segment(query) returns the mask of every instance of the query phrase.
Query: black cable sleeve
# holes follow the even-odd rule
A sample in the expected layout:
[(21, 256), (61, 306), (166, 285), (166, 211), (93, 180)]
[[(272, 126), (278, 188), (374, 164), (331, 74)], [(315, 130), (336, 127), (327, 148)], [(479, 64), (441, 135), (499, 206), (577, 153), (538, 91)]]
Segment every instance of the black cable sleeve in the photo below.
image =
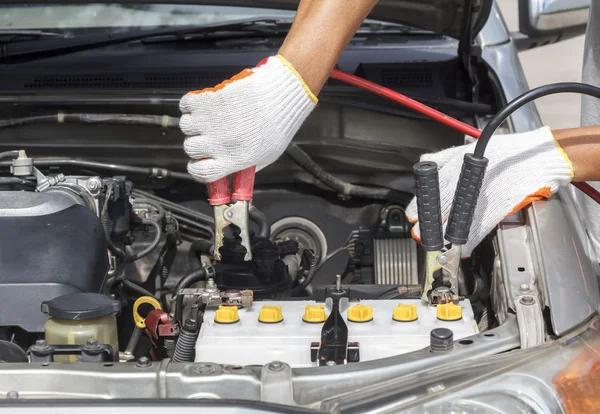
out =
[(202, 281), (206, 281), (208, 272), (205, 267), (200, 268), (196, 269), (189, 273), (178, 281), (173, 291), (175, 297), (178, 296), (179, 292), (183, 289), (187, 288), (193, 284)]
[(257, 208), (255, 206), (251, 206), (249, 210), (249, 219), (253, 222), (258, 225), (259, 229), (259, 233), (258, 235), (266, 239), (270, 238), (270, 231), (271, 229), (269, 223), (265, 214)]
[(136, 292), (143, 296), (146, 296), (155, 297), (155, 295), (149, 291), (138, 285), (126, 279), (122, 280), (123, 285)]
[(308, 154), (301, 149), (296, 144), (292, 144), (286, 149), (285, 154), (290, 157), (293, 161), (310, 174), (323, 183), (341, 195), (368, 199), (387, 200), (401, 202), (406, 202), (407, 198), (392, 190), (385, 188), (374, 188), (355, 185), (341, 180), (328, 173), (316, 163), (312, 159)]
[(146, 256), (156, 249), (161, 241), (162, 235), (162, 229), (159, 223), (154, 220), (150, 219), (142, 219), (141, 222), (144, 225), (150, 225), (154, 227), (156, 233), (151, 245), (139, 252), (137, 252), (129, 256), (125, 257), (125, 263), (130, 263), (138, 260)]
[(213, 243), (207, 240), (200, 239), (192, 242), (189, 249), (188, 258), (188, 262), (190, 267), (194, 269), (203, 266), (198, 258), (199, 254), (206, 254), (212, 257), (213, 253)]
[(495, 132), (510, 115), (523, 106), (539, 98), (550, 95), (561, 93), (576, 93), (594, 97), (600, 99), (600, 88), (587, 84), (572, 82), (567, 82), (563, 83), (558, 83), (541, 86), (526, 92), (509, 103), (488, 122), (477, 142), (474, 152), (474, 158), (483, 159), (488, 143)]

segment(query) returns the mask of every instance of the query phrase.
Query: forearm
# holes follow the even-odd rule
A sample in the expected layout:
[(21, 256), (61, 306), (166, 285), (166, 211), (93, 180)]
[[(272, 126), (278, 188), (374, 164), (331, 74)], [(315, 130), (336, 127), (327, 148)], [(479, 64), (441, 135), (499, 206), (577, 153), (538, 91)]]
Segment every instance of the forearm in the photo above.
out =
[(339, 57), (358, 28), (378, 0), (301, 0), (298, 9), (293, 25), (282, 46), (279, 53), (290, 62), (299, 73), (314, 94), (318, 95)]
[(570, 129), (554, 130), (552, 133), (572, 162), (575, 174), (572, 180), (576, 182), (589, 181), (600, 181), (600, 126), (591, 126), (593, 127), (576, 128)]

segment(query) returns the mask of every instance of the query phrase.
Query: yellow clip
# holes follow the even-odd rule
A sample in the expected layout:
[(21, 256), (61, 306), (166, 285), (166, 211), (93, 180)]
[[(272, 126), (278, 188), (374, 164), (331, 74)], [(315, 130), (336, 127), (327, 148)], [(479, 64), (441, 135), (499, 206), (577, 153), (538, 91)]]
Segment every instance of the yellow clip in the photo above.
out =
[(393, 311), (393, 320), (401, 322), (411, 322), (417, 320), (418, 317), (417, 312), (417, 306), (414, 304), (399, 304)]
[(309, 323), (320, 323), (324, 322), (327, 318), (324, 307), (324, 305), (316, 305), (312, 306), (308, 305), (305, 308), (305, 312), (302, 318), (303, 321)]
[(359, 304), (355, 305), (355, 306), (348, 308), (348, 320), (352, 322), (356, 322), (360, 323), (372, 321), (373, 317), (373, 310), (371, 306), (367, 306)]
[(143, 304), (148, 304), (154, 307), (154, 309), (162, 309), (160, 302), (156, 299), (152, 297), (148, 296), (142, 296), (137, 299), (134, 303), (133, 308), (133, 316), (136, 327), (143, 329), (146, 327), (145, 322), (145, 318), (140, 315), (138, 311), (140, 306)]
[(215, 314), (214, 322), (222, 324), (231, 324), (239, 321), (240, 320), (238, 312), (238, 308), (235, 306), (226, 306), (220, 305)]
[(282, 309), (281, 306), (274, 306), (264, 305), (262, 309), (259, 312), (258, 321), (264, 323), (277, 323), (282, 321), (283, 319)]
[(445, 321), (456, 321), (462, 319), (462, 307), (453, 303), (443, 304), (437, 305), (436, 314), (438, 319)]

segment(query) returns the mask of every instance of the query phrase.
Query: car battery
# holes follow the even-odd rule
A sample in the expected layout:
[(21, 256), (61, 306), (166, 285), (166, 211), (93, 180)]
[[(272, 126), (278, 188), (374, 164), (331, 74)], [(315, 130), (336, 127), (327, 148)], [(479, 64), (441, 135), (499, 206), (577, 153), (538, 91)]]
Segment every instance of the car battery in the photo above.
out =
[[(311, 344), (319, 343), (323, 324), (328, 315), (329, 309), (323, 302), (305, 301), (257, 301), (249, 308), (222, 307), (206, 310), (195, 350), (195, 361), (235, 365), (263, 365), (276, 360), (287, 363), (293, 367), (307, 367), (317, 365), (311, 359)], [(464, 299), (457, 305), (452, 304), (434, 307), (420, 300), (363, 300), (359, 302), (350, 302), (341, 314), (348, 329), (348, 342), (357, 343), (360, 362), (395, 356), (425, 348), (430, 345), (430, 332), (436, 328), (447, 328), (452, 330), (454, 341), (479, 333), (470, 302)]]

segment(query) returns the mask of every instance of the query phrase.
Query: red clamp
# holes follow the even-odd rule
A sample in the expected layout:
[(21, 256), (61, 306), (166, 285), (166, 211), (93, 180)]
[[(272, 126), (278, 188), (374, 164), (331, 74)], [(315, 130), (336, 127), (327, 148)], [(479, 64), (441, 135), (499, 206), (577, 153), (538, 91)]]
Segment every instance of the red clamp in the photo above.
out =
[(253, 196), (253, 190), (255, 178), (256, 167), (254, 166), (233, 174), (232, 185), (233, 191), (231, 194), (228, 183), (228, 177), (224, 177), (214, 182), (207, 183), (208, 195), (208, 203), (214, 207), (215, 232), (214, 249), (214, 256), (215, 260), (220, 260), (220, 254), (219, 249), (223, 244), (224, 228), (231, 224), (236, 225), (240, 230), (241, 243), (246, 249), (245, 261), (252, 260), (249, 232), (248, 226), (249, 222), (248, 215), (249, 206)]

